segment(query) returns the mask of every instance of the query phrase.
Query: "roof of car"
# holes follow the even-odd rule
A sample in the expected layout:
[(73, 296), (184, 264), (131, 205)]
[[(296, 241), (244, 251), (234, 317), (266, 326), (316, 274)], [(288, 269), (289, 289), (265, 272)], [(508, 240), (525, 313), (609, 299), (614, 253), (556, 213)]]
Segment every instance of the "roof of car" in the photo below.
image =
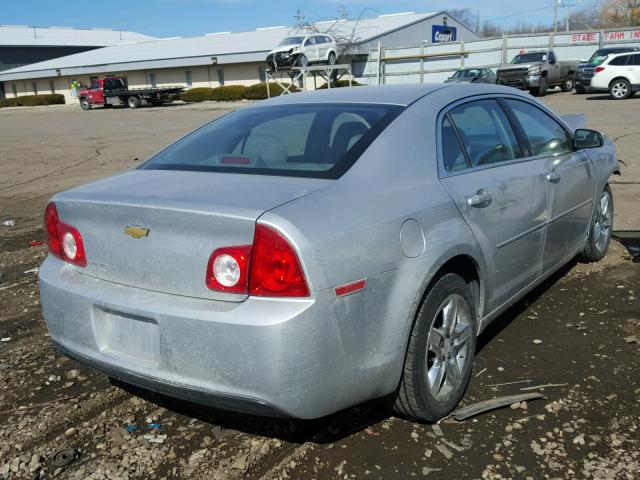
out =
[(474, 84), (468, 85), (436, 83), (432, 84), (413, 84), (369, 86), (346, 88), (336, 88), (319, 90), (308, 92), (284, 95), (260, 102), (252, 107), (259, 108), (263, 106), (308, 103), (352, 103), (389, 104), (407, 106), (424, 96), (445, 89), (459, 89), (460, 97), (478, 94), (494, 93), (499, 94), (520, 94), (518, 90), (511, 87), (489, 84)]

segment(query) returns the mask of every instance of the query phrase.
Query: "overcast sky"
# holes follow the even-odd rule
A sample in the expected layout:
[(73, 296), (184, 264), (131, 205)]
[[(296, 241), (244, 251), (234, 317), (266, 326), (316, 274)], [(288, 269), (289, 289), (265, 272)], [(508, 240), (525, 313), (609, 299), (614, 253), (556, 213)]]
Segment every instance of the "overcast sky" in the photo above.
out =
[(49, 0), (4, 0), (0, 14), (0, 24), (47, 26), (95, 27), (132, 30), (160, 37), (198, 35), (211, 32), (252, 30), (259, 27), (295, 24), (295, 16), (299, 7), (309, 20), (325, 20), (335, 18), (338, 11), (338, 5), (342, 4), (351, 17), (359, 17), (364, 10), (367, 16), (406, 11), (425, 12), (445, 10), (449, 8), (480, 8), (481, 20), (496, 19), (497, 23), (512, 24), (519, 21), (551, 23), (554, 0), (543, 0), (536, 2), (521, 0), (487, 0), (476, 2), (463, 0), (459, 3), (440, 1), (376, 0), (346, 0), (341, 2), (330, 0), (278, 1), (268, 0), (116, 0), (92, 1), (86, 0), (53, 2)]

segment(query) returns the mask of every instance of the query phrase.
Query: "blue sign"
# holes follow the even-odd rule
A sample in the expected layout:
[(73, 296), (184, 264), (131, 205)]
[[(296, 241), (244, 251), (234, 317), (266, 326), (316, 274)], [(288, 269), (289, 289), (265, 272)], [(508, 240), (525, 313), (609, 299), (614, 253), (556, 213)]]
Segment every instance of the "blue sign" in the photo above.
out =
[(457, 40), (457, 28), (444, 25), (432, 25), (432, 43), (452, 42)]

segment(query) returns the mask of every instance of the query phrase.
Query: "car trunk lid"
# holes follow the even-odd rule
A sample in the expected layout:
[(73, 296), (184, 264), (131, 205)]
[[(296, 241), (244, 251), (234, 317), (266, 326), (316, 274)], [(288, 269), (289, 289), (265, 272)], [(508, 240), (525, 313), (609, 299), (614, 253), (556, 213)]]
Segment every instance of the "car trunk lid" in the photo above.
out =
[(262, 213), (325, 186), (331, 180), (238, 174), (151, 170), (135, 170), (63, 193), (54, 198), (61, 220), (77, 228), (82, 235), (88, 262), (85, 268), (70, 266), (79, 272), (115, 283), (166, 293), (205, 298), (241, 301), (246, 295), (233, 294), (210, 291), (205, 285), (205, 275), (208, 259), (215, 249), (225, 246), (248, 245), (252, 244), (256, 220)]

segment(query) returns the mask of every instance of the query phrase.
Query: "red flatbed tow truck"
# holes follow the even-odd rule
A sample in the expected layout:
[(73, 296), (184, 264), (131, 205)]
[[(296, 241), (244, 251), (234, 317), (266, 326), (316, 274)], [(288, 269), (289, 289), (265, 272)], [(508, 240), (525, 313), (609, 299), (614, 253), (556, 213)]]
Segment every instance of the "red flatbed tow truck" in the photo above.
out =
[(184, 91), (184, 87), (175, 86), (158, 88), (129, 89), (122, 77), (106, 77), (103, 79), (94, 80), (88, 88), (80, 90), (78, 97), (82, 110), (88, 110), (95, 106), (99, 105), (107, 108), (117, 105), (126, 105), (130, 108), (136, 108), (149, 105), (158, 106), (164, 103), (168, 103), (177, 99), (178, 95)]

